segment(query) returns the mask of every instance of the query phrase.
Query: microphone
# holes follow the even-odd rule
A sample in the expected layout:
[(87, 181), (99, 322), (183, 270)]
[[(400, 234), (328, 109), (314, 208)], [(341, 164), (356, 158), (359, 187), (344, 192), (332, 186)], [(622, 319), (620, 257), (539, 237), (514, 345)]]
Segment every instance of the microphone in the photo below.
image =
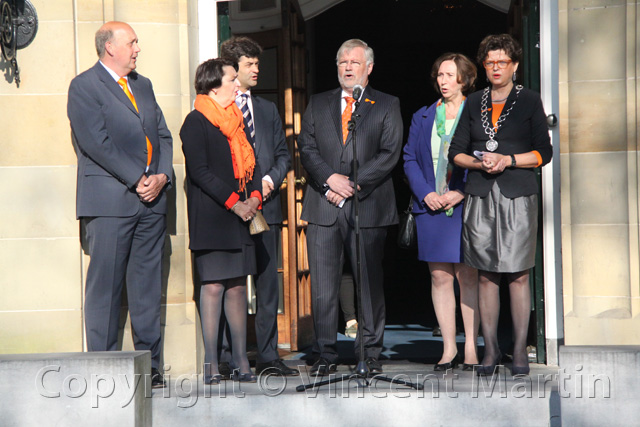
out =
[(363, 87), (360, 85), (356, 85), (355, 87), (354, 85), (352, 96), (354, 98), (356, 102), (359, 102), (359, 100), (361, 96), (363, 91)]

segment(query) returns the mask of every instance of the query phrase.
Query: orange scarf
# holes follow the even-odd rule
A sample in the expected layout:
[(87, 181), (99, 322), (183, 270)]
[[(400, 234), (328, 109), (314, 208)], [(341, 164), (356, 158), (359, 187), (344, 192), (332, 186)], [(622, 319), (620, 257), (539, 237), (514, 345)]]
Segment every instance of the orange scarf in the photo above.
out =
[(247, 139), (244, 130), (243, 116), (240, 110), (233, 101), (228, 107), (223, 108), (208, 95), (200, 94), (196, 96), (195, 105), (195, 109), (200, 112), (227, 137), (230, 148), (235, 178), (239, 180), (239, 191), (244, 191), (246, 187), (246, 183), (252, 179), (255, 166), (255, 158), (253, 149)]

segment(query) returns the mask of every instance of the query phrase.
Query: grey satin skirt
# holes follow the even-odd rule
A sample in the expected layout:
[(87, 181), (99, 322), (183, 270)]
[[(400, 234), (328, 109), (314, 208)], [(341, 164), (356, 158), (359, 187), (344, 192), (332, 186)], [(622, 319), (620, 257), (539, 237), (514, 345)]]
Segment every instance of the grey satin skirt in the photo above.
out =
[(465, 209), (463, 215), (463, 228), (462, 239), (465, 264), (478, 269), (492, 272), (509, 273), (524, 271), (534, 266), (538, 223), (538, 194), (511, 199), (503, 196), (496, 181), (495, 181), (491, 191), (486, 197), (467, 195), (465, 202)]

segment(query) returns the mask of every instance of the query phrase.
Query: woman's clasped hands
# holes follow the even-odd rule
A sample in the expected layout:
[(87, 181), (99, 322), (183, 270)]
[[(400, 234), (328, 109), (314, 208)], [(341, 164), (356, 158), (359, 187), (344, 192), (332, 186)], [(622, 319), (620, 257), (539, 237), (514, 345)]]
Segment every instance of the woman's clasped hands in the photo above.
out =
[(231, 210), (244, 221), (249, 221), (254, 218), (257, 212), (260, 202), (256, 197), (252, 197), (244, 201), (239, 201), (233, 206)]
[(511, 162), (510, 156), (506, 156), (498, 153), (484, 152), (482, 158), (481, 169), (490, 174), (495, 174), (503, 172), (505, 168), (509, 166)]
[(434, 211), (438, 211), (441, 210), (445, 211), (456, 206), (458, 204), (464, 199), (464, 195), (458, 189), (453, 191), (449, 191), (442, 195), (438, 195), (436, 192), (432, 192), (425, 196), (424, 201), (425, 205), (430, 209)]

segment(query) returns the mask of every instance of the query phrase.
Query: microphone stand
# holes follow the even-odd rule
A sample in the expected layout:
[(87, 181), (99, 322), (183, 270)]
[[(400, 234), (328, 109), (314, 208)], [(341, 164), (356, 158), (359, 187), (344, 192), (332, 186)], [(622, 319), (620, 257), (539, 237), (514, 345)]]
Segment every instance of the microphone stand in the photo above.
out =
[(348, 124), (348, 129), (352, 135), (352, 140), (353, 156), (352, 165), (354, 188), (353, 202), (354, 212), (354, 225), (356, 249), (356, 270), (355, 274), (356, 284), (356, 292), (358, 316), (359, 359), (354, 374), (331, 378), (320, 382), (300, 385), (296, 387), (296, 391), (300, 392), (309, 389), (353, 379), (358, 380), (358, 387), (366, 388), (370, 386), (369, 378), (395, 384), (404, 385), (417, 390), (423, 390), (423, 385), (395, 378), (391, 378), (379, 374), (372, 376), (366, 363), (364, 351), (364, 338), (363, 340), (364, 320), (362, 306), (362, 286), (361, 282), (362, 272), (360, 239), (358, 173), (356, 121), (361, 116), (357, 113), (360, 103), (359, 99), (361, 95), (355, 102), (354, 112)]

